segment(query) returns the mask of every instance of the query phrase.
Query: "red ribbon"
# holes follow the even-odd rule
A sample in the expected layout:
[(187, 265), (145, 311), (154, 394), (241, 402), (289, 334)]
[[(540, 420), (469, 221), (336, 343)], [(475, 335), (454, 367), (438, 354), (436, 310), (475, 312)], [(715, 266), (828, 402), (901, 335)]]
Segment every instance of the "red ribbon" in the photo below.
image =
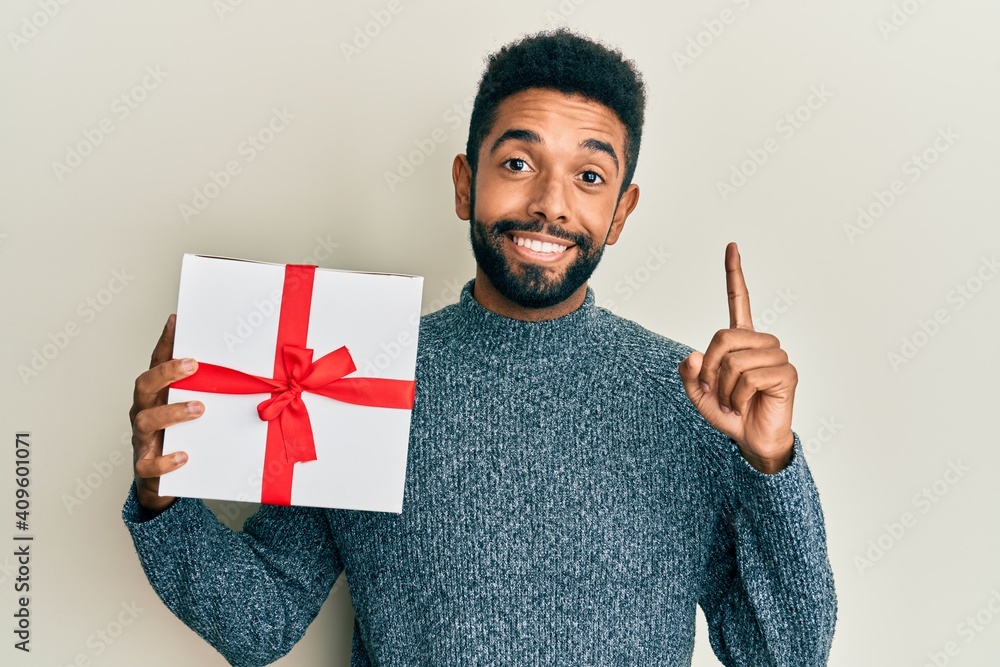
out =
[(343, 346), (313, 361), (313, 350), (305, 347), (316, 267), (312, 265), (286, 265), (276, 345), (273, 378), (267, 378), (216, 365), (201, 362), (195, 374), (171, 383), (170, 387), (206, 392), (232, 394), (270, 393), (271, 397), (261, 402), (257, 408), (259, 418), (268, 423), (261, 496), (261, 503), (287, 506), (291, 504), (292, 475), (295, 463), (317, 460), (310, 419), (300, 393), (306, 391), (349, 403), (373, 407), (413, 409), (415, 381), (374, 378), (345, 378), (357, 369), (347, 348)]

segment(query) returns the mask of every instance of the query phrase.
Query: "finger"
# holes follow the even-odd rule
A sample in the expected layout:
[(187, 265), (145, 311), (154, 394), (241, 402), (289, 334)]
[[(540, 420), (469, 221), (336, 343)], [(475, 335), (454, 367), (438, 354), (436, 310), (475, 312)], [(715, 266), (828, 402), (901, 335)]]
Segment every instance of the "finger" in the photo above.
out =
[[(176, 314), (170, 314), (168, 318), (160, 338), (157, 342), (151, 355), (150, 368), (154, 367), (172, 359), (173, 355), (173, 349), (176, 324)], [(165, 387), (158, 394), (156, 404), (164, 404), (167, 400), (167, 391)]]
[(204, 412), (204, 405), (197, 401), (191, 401), (184, 403), (177, 403), (150, 408), (140, 411), (133, 422), (133, 448), (137, 457), (144, 458), (159, 456), (162, 452), (162, 431), (168, 426), (197, 418)]
[(737, 246), (735, 242), (727, 244), (725, 259), (726, 278), (730, 319), (730, 328), (753, 330), (748, 290), (746, 284), (741, 265), (741, 260)]
[(145, 409), (164, 404), (166, 400), (166, 388), (173, 382), (193, 374), (198, 368), (197, 360), (186, 358), (166, 361), (155, 366), (139, 375), (135, 383), (133, 398), (133, 406), (130, 417), (134, 420), (137, 413)]
[[(151, 478), (158, 478), (183, 466), (187, 459), (187, 455), (183, 452), (175, 452), (170, 454), (147, 459), (141, 459), (136, 462), (134, 467), (136, 476), (148, 480)], [(158, 491), (158, 481), (151, 483), (147, 481), (146, 486), (152, 491)]]
[(173, 350), (174, 332), (176, 318), (176, 314), (169, 315), (159, 339), (154, 347), (149, 367), (152, 368), (171, 359)]
[(760, 392), (772, 394), (779, 398), (791, 399), (794, 394), (794, 387), (797, 381), (797, 372), (792, 364), (786, 363), (782, 365), (749, 370), (741, 375), (732, 392), (730, 399), (738, 412), (743, 416), (747, 413), (751, 401), (756, 394)]
[(700, 379), (707, 384), (710, 389), (717, 389), (717, 378), (723, 358), (734, 351), (773, 348), (780, 348), (780, 342), (774, 335), (762, 332), (749, 331), (744, 329), (722, 329), (717, 331), (705, 352), (705, 358), (700, 371)]
[[(151, 355), (149, 368), (152, 369), (171, 359), (173, 347), (173, 340), (176, 318), (176, 314), (170, 314)], [(166, 392), (162, 391), (151, 397), (139, 391), (139, 383), (137, 379), (136, 388), (133, 394), (133, 404), (129, 413), (130, 422), (134, 421), (136, 415), (139, 411), (152, 405), (166, 403)]]
[(703, 354), (694, 350), (690, 355), (680, 362), (678, 367), (678, 371), (687, 394), (694, 405), (699, 405), (703, 398), (705, 391), (700, 382), (699, 376), (702, 366)]
[(694, 351), (679, 364), (679, 372), (687, 394), (692, 403), (709, 425), (726, 433), (739, 424), (740, 418), (733, 415), (727, 415), (721, 411), (715, 394), (704, 389), (699, 378), (699, 373), (703, 365), (704, 357), (700, 352)]
[(731, 400), (731, 396), (737, 383), (743, 374), (756, 369), (786, 365), (788, 358), (786, 352), (780, 348), (764, 348), (762, 349), (740, 350), (731, 353), (722, 358), (719, 369), (717, 394), (722, 411), (727, 412), (734, 408), (734, 404)]

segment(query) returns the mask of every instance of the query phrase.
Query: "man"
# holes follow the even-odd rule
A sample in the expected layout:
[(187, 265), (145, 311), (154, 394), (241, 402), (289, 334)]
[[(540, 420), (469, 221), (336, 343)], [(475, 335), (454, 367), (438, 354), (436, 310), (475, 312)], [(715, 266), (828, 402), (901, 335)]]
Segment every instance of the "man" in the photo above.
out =
[(198, 367), (194, 360), (172, 360), (172, 316), (154, 350), (151, 369), (138, 377), (132, 411), (136, 477), (122, 513), (150, 582), (169, 608), (235, 665), (265, 665), (284, 655), (305, 632), (342, 570), (347, 574), (355, 615), (352, 665), (689, 665), (698, 603), (707, 615), (712, 648), (725, 665), (825, 665), (835, 624), (836, 603), (819, 499), (790, 420), (797, 375), (774, 336), (752, 330), (749, 301), (736, 246), (730, 243), (725, 258), (731, 325), (716, 334), (704, 355), (597, 307), (587, 282), (605, 247), (616, 242), (640, 192), (632, 180), (640, 145), (645, 93), (640, 77), (621, 54), (564, 30), (526, 37), (491, 56), (471, 115), (468, 148), (453, 164), (457, 216), (468, 221), (478, 269), (457, 303), (421, 319), (403, 514), (264, 506), (236, 534), (220, 523), (198, 499), (158, 497), (158, 478), (184, 464), (184, 454), (162, 456), (162, 428), (200, 415), (201, 403), (165, 405), (165, 387)]

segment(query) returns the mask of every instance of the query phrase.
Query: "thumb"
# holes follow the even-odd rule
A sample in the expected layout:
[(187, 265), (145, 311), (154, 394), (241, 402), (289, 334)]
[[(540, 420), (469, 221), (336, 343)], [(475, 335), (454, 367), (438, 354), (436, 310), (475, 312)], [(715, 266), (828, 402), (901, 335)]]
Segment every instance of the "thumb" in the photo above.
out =
[(689, 398), (696, 406), (700, 404), (704, 393), (699, 376), (702, 366), (703, 358), (703, 354), (697, 351), (694, 351), (680, 363), (678, 369), (681, 378), (686, 392)]

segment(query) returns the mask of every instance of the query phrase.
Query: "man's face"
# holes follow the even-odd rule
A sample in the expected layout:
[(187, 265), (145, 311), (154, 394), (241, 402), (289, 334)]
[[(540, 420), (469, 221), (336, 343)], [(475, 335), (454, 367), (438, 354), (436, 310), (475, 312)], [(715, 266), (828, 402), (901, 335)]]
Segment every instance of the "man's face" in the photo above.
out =
[[(612, 110), (594, 101), (548, 89), (529, 89), (508, 97), (499, 105), (496, 120), (480, 148), (476, 181), (468, 184), (467, 216), (457, 200), (460, 218), (470, 220), (470, 236), (478, 266), (497, 292), (518, 305), (529, 308), (548, 308), (579, 294), (600, 260), (605, 245), (615, 243), (627, 216), (636, 203), (637, 187), (630, 185), (620, 207), (618, 198), (624, 171), (625, 128)], [(456, 177), (456, 195), (460, 184)]]

